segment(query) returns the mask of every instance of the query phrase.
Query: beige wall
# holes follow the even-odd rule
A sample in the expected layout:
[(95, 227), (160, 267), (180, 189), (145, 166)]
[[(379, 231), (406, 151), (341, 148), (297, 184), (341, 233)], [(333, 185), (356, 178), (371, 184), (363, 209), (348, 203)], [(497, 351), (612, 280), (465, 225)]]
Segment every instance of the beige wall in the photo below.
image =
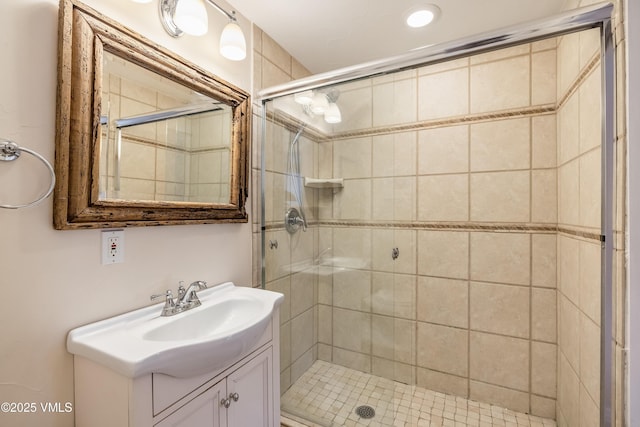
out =
[[(0, 315), (0, 401), (21, 402), (74, 402), (72, 357), (65, 349), (66, 334), (72, 328), (149, 304), (149, 295), (177, 286), (177, 282), (201, 279), (213, 284), (230, 280), (242, 285), (251, 285), (251, 224), (131, 228), (125, 230), (125, 263), (106, 266), (100, 264), (100, 230), (54, 231), (52, 225), (52, 203), (49, 199), (37, 207), (19, 210), (0, 209), (2, 236), (0, 240), (0, 286), (5, 300)], [(3, 31), (0, 77), (0, 137), (9, 138), (44, 155), (51, 162), (54, 158), (58, 6), (56, 0), (3, 0), (0, 4), (0, 21)], [(222, 59), (216, 51), (218, 33), (214, 31), (199, 39), (187, 36), (181, 39), (173, 39), (165, 33), (157, 19), (157, 3), (142, 5), (126, 0), (85, 0), (88, 4), (214, 73), (247, 90), (251, 90), (251, 59), (236, 63)], [(0, 165), (0, 203), (24, 202), (43, 191), (47, 183), (47, 175), (42, 165), (25, 155), (19, 161)], [(67, 427), (73, 425), (73, 414), (38, 413), (34, 414), (0, 415), (0, 425), (20, 426)], [(212, 12), (210, 16), (210, 28), (222, 28), (226, 21), (222, 15)], [(251, 34), (250, 24), (240, 16), (240, 24), (247, 35)]]

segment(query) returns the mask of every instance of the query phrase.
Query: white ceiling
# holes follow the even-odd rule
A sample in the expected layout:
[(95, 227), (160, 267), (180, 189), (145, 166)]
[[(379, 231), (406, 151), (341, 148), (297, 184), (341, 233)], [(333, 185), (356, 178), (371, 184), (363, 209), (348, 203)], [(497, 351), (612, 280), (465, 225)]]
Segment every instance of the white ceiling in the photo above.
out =
[[(562, 9), (567, 0), (227, 0), (236, 10), (259, 26), (313, 73), (318, 73), (404, 53), (412, 49), (455, 39), (555, 14)], [(422, 29), (412, 29), (405, 25), (405, 14), (421, 3), (437, 4), (442, 12), (437, 21)]]

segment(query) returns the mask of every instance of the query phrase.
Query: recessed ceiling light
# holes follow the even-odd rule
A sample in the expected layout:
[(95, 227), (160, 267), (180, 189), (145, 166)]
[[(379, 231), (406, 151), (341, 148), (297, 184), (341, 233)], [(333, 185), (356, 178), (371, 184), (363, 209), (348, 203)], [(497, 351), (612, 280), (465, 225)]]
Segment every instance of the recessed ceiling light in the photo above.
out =
[(406, 22), (409, 27), (416, 28), (420, 28), (426, 26), (435, 20), (439, 14), (439, 8), (434, 5), (428, 5), (414, 10), (407, 15)]

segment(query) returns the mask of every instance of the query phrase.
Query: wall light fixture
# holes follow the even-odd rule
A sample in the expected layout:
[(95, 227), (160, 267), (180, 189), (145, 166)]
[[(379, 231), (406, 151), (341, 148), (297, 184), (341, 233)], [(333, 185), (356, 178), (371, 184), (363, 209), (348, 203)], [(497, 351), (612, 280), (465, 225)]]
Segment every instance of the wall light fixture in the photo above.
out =
[(221, 34), (219, 47), (221, 55), (228, 59), (238, 61), (246, 58), (246, 41), (243, 33), (237, 22), (234, 10), (230, 14), (211, 0), (159, 0), (159, 10), (161, 23), (166, 31), (173, 37), (178, 37), (185, 33), (197, 36), (204, 35), (208, 30), (208, 18), (205, 3), (207, 3), (229, 18), (230, 22), (225, 26)]

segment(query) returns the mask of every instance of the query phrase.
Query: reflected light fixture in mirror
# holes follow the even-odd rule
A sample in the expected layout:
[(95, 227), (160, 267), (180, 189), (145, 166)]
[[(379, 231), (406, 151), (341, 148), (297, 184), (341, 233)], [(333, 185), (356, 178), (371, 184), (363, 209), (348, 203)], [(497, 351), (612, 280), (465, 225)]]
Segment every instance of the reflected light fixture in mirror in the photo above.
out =
[(236, 61), (242, 60), (246, 58), (246, 42), (244, 34), (238, 24), (234, 12), (229, 13), (223, 9), (211, 0), (159, 0), (159, 9), (161, 22), (165, 30), (173, 37), (178, 37), (185, 33), (193, 35), (204, 35), (208, 29), (208, 18), (205, 5), (205, 2), (217, 9), (218, 11), (227, 17), (230, 21), (224, 28), (220, 37), (220, 52), (222, 56), (228, 59)]

